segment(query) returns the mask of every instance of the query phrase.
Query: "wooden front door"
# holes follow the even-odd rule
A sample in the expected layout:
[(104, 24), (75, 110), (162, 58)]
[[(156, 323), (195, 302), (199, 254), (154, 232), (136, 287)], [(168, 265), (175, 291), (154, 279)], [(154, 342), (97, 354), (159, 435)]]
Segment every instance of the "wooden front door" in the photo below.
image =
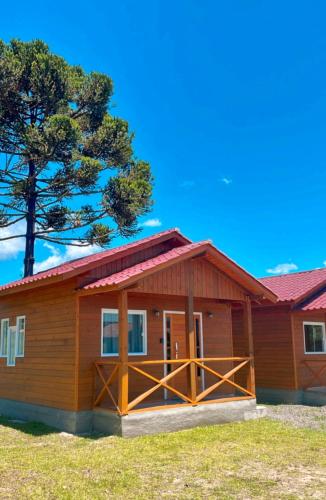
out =
[[(166, 313), (165, 318), (165, 355), (167, 360), (183, 359), (187, 359), (186, 338), (185, 314), (181, 313)], [(187, 395), (187, 370), (186, 368), (167, 383), (181, 392)], [(201, 358), (201, 323), (199, 314), (194, 314), (194, 324), (196, 335), (196, 347), (197, 349), (196, 356)], [(201, 375), (201, 370), (196, 370), (197, 378), (197, 386), (200, 391), (202, 386)], [(178, 364), (167, 364), (167, 368), (166, 373), (169, 373), (181, 365)], [(173, 395), (169, 393), (169, 397), (173, 397)]]

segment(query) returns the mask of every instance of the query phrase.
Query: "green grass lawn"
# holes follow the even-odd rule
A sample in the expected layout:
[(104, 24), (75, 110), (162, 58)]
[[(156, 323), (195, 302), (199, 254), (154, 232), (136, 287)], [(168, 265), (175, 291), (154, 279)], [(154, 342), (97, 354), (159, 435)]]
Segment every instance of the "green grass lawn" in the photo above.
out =
[(223, 499), (274, 498), (326, 498), (326, 433), (322, 431), (295, 428), (267, 419), (194, 429), (176, 433), (129, 439), (114, 437), (83, 437), (67, 436), (39, 424), (14, 424), (0, 418), (0, 498), (72, 498), (76, 499), (117, 498), (219, 498)]

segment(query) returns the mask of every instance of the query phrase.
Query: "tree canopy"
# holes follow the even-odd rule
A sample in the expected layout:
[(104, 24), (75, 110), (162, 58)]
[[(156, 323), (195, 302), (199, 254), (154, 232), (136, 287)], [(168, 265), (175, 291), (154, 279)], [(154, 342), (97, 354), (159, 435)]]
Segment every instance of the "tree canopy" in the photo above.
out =
[(134, 136), (125, 120), (111, 114), (112, 81), (107, 75), (96, 72), (87, 73), (79, 66), (70, 65), (61, 57), (52, 53), (44, 42), (39, 40), (28, 42), (13, 40), (7, 44), (0, 40), (0, 229), (26, 220), (26, 232), (9, 237), (14, 238), (24, 236), (26, 240), (25, 263), (25, 276), (33, 274), (35, 240), (39, 239), (66, 245), (108, 245), (116, 235), (129, 237), (138, 231), (138, 218), (150, 210), (152, 202), (152, 175), (149, 163), (135, 157), (132, 144)]

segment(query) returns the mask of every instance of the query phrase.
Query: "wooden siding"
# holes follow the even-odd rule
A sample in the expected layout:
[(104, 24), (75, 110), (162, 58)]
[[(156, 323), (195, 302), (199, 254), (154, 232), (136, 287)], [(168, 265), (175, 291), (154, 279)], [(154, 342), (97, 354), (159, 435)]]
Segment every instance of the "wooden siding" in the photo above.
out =
[[(290, 389), (295, 389), (295, 367), (293, 357), (293, 350), (291, 326), (291, 317), (289, 308), (279, 307), (253, 308), (252, 312), (253, 316), (253, 334), (255, 363), (256, 385), (258, 387)], [(234, 354), (240, 356), (246, 354), (246, 348), (243, 343), (243, 313), (239, 310), (233, 310), (233, 330)]]
[[(116, 359), (118, 357), (101, 358), (101, 308), (117, 308), (117, 296), (112, 293), (100, 294), (102, 295), (80, 297), (80, 346), (79, 389), (79, 409), (84, 410), (92, 407), (94, 374), (93, 364), (95, 360)], [(129, 361), (136, 360), (163, 359), (163, 311), (185, 311), (185, 299), (180, 297), (153, 295), (153, 296), (130, 293), (128, 300), (128, 309), (138, 309), (147, 311), (147, 346), (148, 352), (147, 356), (129, 356)], [(230, 306), (214, 302), (196, 299), (194, 308), (195, 312), (203, 312), (203, 328), (204, 356), (232, 356), (232, 329), (230, 311)], [(149, 382), (133, 373), (130, 376), (130, 387), (129, 396), (134, 397), (152, 386)], [(148, 368), (148, 372), (159, 377), (163, 375), (162, 367), (156, 367)], [(159, 318), (153, 314), (154, 309), (160, 311)], [(163, 392), (155, 394), (157, 398), (163, 399)], [(209, 318), (207, 314), (208, 311), (213, 313), (213, 317)]]
[(0, 398), (4, 398), (70, 410), (75, 409), (75, 327), (76, 323), (75, 298), (73, 291), (74, 285), (71, 281), (67, 283), (3, 297), (0, 301), (0, 319), (9, 318), (11, 327), (16, 324), (16, 317), (22, 315), (26, 316), (25, 347), (25, 357), (16, 359), (16, 367), (6, 367), (6, 358), (0, 358)]
[[(194, 296), (206, 298), (216, 298), (228, 300), (245, 300), (245, 291), (239, 287), (236, 283), (217, 270), (208, 262), (203, 258), (193, 260), (194, 272)], [(186, 277), (187, 271), (187, 262), (181, 262), (139, 281), (138, 290), (145, 293), (163, 294), (168, 293), (174, 295), (185, 295), (187, 291)]]
[(304, 389), (308, 386), (319, 386), (321, 385), (326, 386), (326, 369), (322, 374), (318, 383), (318, 379), (314, 379), (312, 371), (316, 373), (326, 364), (326, 354), (305, 354), (303, 324), (306, 321), (319, 322), (326, 322), (326, 311), (296, 311), (292, 313), (292, 317), (294, 337), (294, 343), (296, 363), (297, 369), (298, 387)]

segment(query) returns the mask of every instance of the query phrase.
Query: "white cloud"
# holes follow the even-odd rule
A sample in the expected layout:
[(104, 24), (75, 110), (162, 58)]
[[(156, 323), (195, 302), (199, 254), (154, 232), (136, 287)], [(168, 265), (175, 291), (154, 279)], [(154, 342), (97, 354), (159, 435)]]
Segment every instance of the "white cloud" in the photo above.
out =
[(273, 274), (277, 275), (284, 274), (288, 273), (292, 271), (298, 270), (298, 266), (296, 264), (292, 263), (282, 263), (284, 264), (279, 264), (272, 268), (267, 269), (267, 271), (269, 274)]
[[(0, 241), (0, 260), (7, 260), (12, 259), (17, 257), (17, 255), (25, 249), (25, 240), (22, 236), (22, 238), (15, 238), (3, 241)], [(26, 225), (24, 221), (19, 222), (5, 228), (0, 228), (0, 238), (8, 237), (20, 234), (24, 234), (26, 229)]]
[(60, 251), (59, 248), (47, 242), (42, 245), (50, 251), (50, 255), (42, 261), (35, 263), (34, 268), (34, 273), (37, 273), (59, 265), (67, 261), (80, 258), (98, 252), (102, 249), (100, 247), (95, 245), (85, 246), (68, 246), (63, 247), (63, 251)]
[(221, 182), (225, 184), (226, 185), (228, 185), (232, 183), (232, 179), (226, 177), (222, 177), (224, 178), (221, 178)]
[(141, 224), (141, 226), (146, 227), (158, 227), (162, 226), (162, 222), (157, 218), (152, 218), (154, 219), (149, 219)]
[(180, 183), (180, 187), (185, 188), (190, 188), (194, 186), (195, 184), (196, 183), (192, 180), (184, 180), (184, 181)]

